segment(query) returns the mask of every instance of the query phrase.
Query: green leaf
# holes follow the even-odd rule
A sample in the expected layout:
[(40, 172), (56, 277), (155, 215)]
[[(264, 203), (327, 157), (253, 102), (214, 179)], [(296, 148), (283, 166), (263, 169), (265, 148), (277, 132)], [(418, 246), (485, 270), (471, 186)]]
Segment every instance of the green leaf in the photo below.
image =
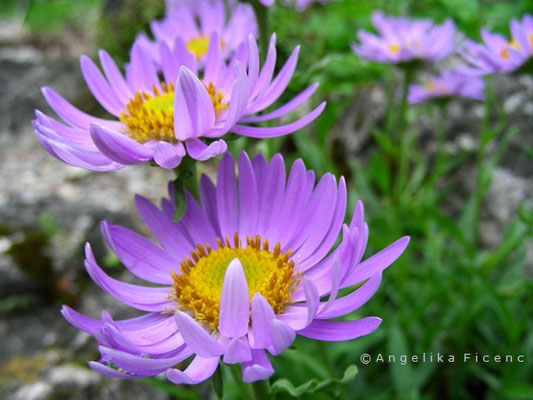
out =
[(223, 380), (221, 368), (219, 364), (215, 372), (212, 377), (212, 383), (213, 389), (218, 399), (221, 400), (223, 397), (224, 390), (223, 387)]
[(279, 379), (272, 385), (271, 394), (281, 393), (286, 393), (295, 398), (298, 398), (304, 395), (310, 394), (329, 389), (333, 389), (339, 386), (345, 385), (353, 380), (357, 374), (358, 370), (355, 365), (350, 365), (345, 371), (341, 379), (327, 379), (319, 382), (317, 379), (312, 379), (302, 385), (295, 387), (288, 379)]

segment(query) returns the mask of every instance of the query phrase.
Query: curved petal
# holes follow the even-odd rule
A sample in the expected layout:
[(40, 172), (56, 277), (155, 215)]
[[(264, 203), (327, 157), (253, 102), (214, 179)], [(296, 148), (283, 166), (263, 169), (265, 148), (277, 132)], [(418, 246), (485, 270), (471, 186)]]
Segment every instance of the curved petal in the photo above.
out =
[(316, 318), (319, 319), (327, 319), (336, 318), (351, 313), (363, 305), (372, 297), (379, 287), (382, 275), (380, 272), (374, 275), (366, 282), (362, 286), (346, 296), (333, 300), (328, 308), (321, 308)]
[(375, 274), (380, 272), (391, 265), (398, 258), (402, 255), (408, 244), (410, 239), (409, 237), (403, 237), (379, 252), (367, 259), (354, 269), (352, 273), (341, 283), (341, 288), (348, 287), (363, 281)]
[(166, 376), (168, 380), (176, 384), (186, 384), (191, 385), (200, 383), (211, 377), (217, 368), (219, 361), (219, 357), (204, 358), (200, 356), (196, 356), (188, 367), (183, 371), (178, 370), (170, 367), (166, 372)]
[(83, 55), (80, 59), (81, 70), (85, 80), (91, 92), (96, 99), (107, 111), (113, 115), (118, 116), (122, 110), (124, 105), (122, 103), (117, 97), (115, 93), (100, 71), (89, 57)]
[(185, 142), (188, 154), (194, 159), (200, 161), (204, 161), (217, 156), (227, 151), (227, 145), (225, 141), (221, 139), (213, 142), (207, 145), (200, 139), (190, 139)]
[(134, 308), (145, 311), (153, 311), (160, 312), (175, 308), (174, 303), (170, 301), (168, 296), (169, 288), (167, 287), (160, 288), (150, 287), (146, 287), (125, 283), (111, 278), (103, 272), (96, 262), (89, 244), (86, 244), (86, 255), (85, 266), (90, 276), (97, 285), (112, 295), (120, 301)]
[(170, 285), (172, 284), (171, 271), (179, 268), (179, 263), (180, 259), (174, 257), (141, 235), (122, 227), (113, 225), (106, 221), (101, 222), (101, 231), (107, 243), (123, 264), (134, 274), (140, 278), (150, 282)]
[(91, 138), (101, 152), (112, 160), (125, 165), (132, 164), (136, 164), (148, 161), (153, 158), (153, 151), (147, 148), (141, 144), (123, 134), (96, 124), (91, 124), (90, 129)]
[(194, 246), (188, 241), (187, 237), (182, 234), (177, 225), (168, 214), (160, 210), (151, 202), (147, 199), (139, 195), (135, 195), (135, 204), (137, 211), (152, 234), (163, 247), (171, 252), (173, 256), (172, 264), (179, 263), (184, 257), (190, 253)]
[(160, 140), (157, 144), (154, 150), (153, 157), (155, 162), (160, 166), (167, 169), (172, 169), (178, 166), (181, 162), (182, 158), (186, 153), (182, 143), (180, 142), (174, 145)]
[(252, 350), (252, 361), (242, 363), (242, 376), (244, 382), (253, 382), (261, 380), (267, 379), (274, 373), (274, 369), (273, 369), (269, 359), (264, 350)]
[(279, 319), (273, 319), (270, 324), (270, 329), (272, 341), (272, 345), (269, 351), (274, 355), (279, 355), (290, 346), (293, 342), (296, 336), (295, 332), (288, 324), (283, 321)]
[(319, 116), (326, 106), (326, 102), (322, 102), (320, 105), (308, 114), (300, 119), (292, 123), (274, 127), (256, 127), (241, 125), (236, 125), (230, 130), (233, 132), (242, 135), (255, 138), (270, 138), (285, 135), (296, 131), (307, 125)]
[(175, 320), (179, 330), (187, 345), (197, 354), (202, 357), (212, 357), (219, 356), (224, 353), (224, 346), (214, 340), (203, 327), (198, 324), (194, 319), (184, 312), (177, 310), (175, 313)]
[(312, 339), (326, 341), (342, 341), (351, 340), (371, 333), (378, 328), (382, 320), (376, 317), (368, 317), (353, 321), (329, 321), (315, 320), (307, 327), (297, 332), (298, 334)]

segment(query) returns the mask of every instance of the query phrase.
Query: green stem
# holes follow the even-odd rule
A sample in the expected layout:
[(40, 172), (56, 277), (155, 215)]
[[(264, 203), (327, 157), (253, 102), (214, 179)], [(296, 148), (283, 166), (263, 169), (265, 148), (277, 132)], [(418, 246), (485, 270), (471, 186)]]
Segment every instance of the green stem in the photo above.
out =
[(409, 164), (410, 139), (409, 130), (406, 129), (407, 125), (407, 100), (409, 87), (415, 72), (415, 68), (411, 67), (405, 67), (400, 102), (398, 106), (396, 134), (397, 141), (399, 142), (399, 166), (398, 173), (395, 184), (396, 184), (396, 198), (399, 199), (402, 191), (406, 184)]
[(255, 400), (269, 400), (270, 398), (270, 384), (268, 379), (264, 380), (258, 381), (252, 383), (253, 394), (254, 393)]
[(429, 182), (433, 187), (441, 175), (442, 165), (445, 159), (444, 150), (445, 143), (446, 125), (446, 111), (447, 109), (446, 104), (438, 104), (438, 113), (436, 129), (436, 134), (437, 142), (435, 156), (435, 160), (432, 171), (430, 177)]
[(488, 77), (485, 80), (485, 97), (484, 112), (481, 125), (481, 131), (478, 136), (478, 150), (476, 162), (476, 183), (474, 196), (472, 229), (471, 240), (473, 246), (476, 246), (478, 242), (480, 218), (480, 212), (483, 199), (483, 179), (484, 167), (486, 160), (486, 155), (487, 147), (490, 142), (487, 138), (489, 136), (491, 108), (492, 104), (494, 101), (494, 94)]
[(257, 22), (259, 31), (259, 42), (262, 59), (264, 62), (268, 50), (268, 46), (270, 38), (268, 7), (265, 6), (258, 1), (260, 0), (248, 0), (252, 7), (253, 7)]
[(230, 372), (240, 392), (241, 392), (242, 398), (246, 400), (254, 398), (254, 391), (250, 384), (243, 382), (242, 377), (240, 364), (234, 364), (232, 365), (226, 365)]
[(174, 169), (176, 176), (174, 180), (175, 201), (176, 211), (175, 220), (179, 220), (183, 215), (185, 211), (185, 191), (188, 191), (195, 199), (199, 200), (199, 196), (197, 172), (197, 162), (190, 157), (184, 157), (182, 161), (178, 167)]

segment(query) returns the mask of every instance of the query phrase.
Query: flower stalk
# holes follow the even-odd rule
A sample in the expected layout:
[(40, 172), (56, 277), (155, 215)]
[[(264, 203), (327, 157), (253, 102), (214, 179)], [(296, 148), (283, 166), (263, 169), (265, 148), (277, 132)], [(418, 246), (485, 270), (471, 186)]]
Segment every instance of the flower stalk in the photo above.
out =
[(174, 221), (177, 221), (181, 219), (185, 212), (185, 191), (188, 191), (195, 199), (199, 199), (198, 181), (197, 172), (197, 162), (193, 159), (189, 157), (185, 157), (179, 166), (174, 169), (176, 176), (173, 182), (175, 195), (174, 200), (176, 211), (174, 217)]

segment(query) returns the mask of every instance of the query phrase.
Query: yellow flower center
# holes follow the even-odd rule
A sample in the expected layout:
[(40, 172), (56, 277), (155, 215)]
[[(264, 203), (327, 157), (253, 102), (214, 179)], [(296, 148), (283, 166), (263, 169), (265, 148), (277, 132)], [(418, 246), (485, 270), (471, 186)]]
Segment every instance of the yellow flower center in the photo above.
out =
[[(143, 143), (152, 140), (160, 140), (175, 143), (176, 141), (174, 134), (174, 85), (162, 82), (159, 89), (155, 84), (153, 87), (153, 94), (146, 92), (136, 92), (134, 96), (126, 106), (126, 110), (122, 111), (119, 116), (119, 121), (126, 126), (126, 134), (138, 142)], [(220, 114), (224, 110), (228, 108), (228, 103), (223, 101), (224, 95), (223, 91), (217, 90), (211, 82), (207, 85), (204, 84), (211, 99), (216, 115)]]
[(427, 91), (428, 91), (432, 93), (436, 91), (436, 86), (434, 82), (433, 81), (429, 81), (424, 85)]
[[(210, 38), (204, 35), (202, 35), (190, 39), (186, 42), (186, 46), (189, 51), (194, 54), (197, 61), (204, 57), (208, 53)], [(225, 46), (225, 42), (220, 38), (220, 44), (223, 50)]]
[(195, 319), (209, 326), (214, 330), (218, 328), (219, 306), (225, 272), (230, 262), (236, 258), (241, 262), (248, 285), (250, 300), (256, 292), (262, 294), (276, 313), (280, 313), (286, 304), (290, 302), (290, 296), (300, 279), (299, 274), (293, 275), (294, 269), (294, 262), (289, 260), (292, 251), (281, 252), (279, 243), (270, 252), (268, 240), (262, 241), (258, 234), (255, 238), (246, 237), (246, 247), (243, 247), (238, 235), (235, 233), (233, 247), (227, 237), (224, 242), (217, 238), (218, 248), (214, 251), (207, 245), (198, 245), (191, 255), (192, 259), (186, 257), (181, 264), (181, 273), (172, 272), (173, 284), (170, 294), (171, 298), (178, 303), (177, 308), (188, 311), (192, 311)]
[(507, 47), (503, 48), (500, 53), (500, 56), (504, 59), (509, 60), (510, 58), (509, 49), (512, 48), (520, 52), (521, 50), (521, 48), (518, 42), (514, 39), (512, 39), (509, 43), (508, 41)]
[(510, 58), (509, 52), (507, 48), (505, 48), (501, 50), (500, 55), (503, 59), (507, 60), (511, 59)]
[(396, 54), (400, 51), (400, 45), (396, 43), (393, 43), (389, 45), (388, 48), (391, 53)]

